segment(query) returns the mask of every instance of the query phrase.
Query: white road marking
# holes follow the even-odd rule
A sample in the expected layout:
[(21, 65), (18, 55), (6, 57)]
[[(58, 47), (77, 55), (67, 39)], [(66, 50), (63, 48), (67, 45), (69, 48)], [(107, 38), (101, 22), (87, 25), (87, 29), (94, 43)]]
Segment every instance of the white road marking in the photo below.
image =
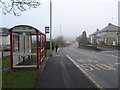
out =
[(109, 54), (105, 54), (105, 55), (110, 56), (116, 58), (118, 58), (118, 56), (113, 55)]
[(56, 55), (54, 56), (60, 56), (60, 54)]
[(120, 63), (114, 63), (116, 64), (120, 64)]
[(89, 76), (89, 74), (82, 69), (70, 56), (66, 55), (68, 59), (72, 61), (75, 66), (81, 71), (82, 71), (87, 78), (92, 82), (93, 82), (96, 87), (102, 89), (100, 90), (105, 90), (101, 85), (96, 82), (93, 78)]

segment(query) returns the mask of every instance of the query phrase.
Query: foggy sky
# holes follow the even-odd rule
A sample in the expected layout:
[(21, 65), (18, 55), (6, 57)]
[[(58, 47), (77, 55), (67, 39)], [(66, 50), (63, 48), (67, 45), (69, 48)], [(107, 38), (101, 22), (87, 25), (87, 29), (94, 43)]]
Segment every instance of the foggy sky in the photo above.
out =
[[(112, 23), (116, 25), (118, 25), (118, 1), (120, 0), (53, 0), (52, 8), (53, 10), (53, 30), (52, 34), (53, 38), (58, 37), (56, 36), (62, 35), (67, 38), (74, 38), (78, 36), (84, 31), (86, 31), (88, 35), (92, 33), (97, 29), (101, 29), (100, 30), (106, 26), (107, 26), (108, 23)], [(36, 9), (32, 9), (22, 13), (22, 16), (18, 17), (17, 17), (12, 14), (3, 15), (2, 12), (0, 13), (1, 17), (0, 18), (2, 22), (0, 22), (0, 26), (2, 27), (6, 27), (10, 28), (16, 25), (24, 24), (33, 26), (44, 32), (44, 27), (49, 25), (50, 20), (49, 22), (50, 16), (49, 18), (50, 11), (49, 0), (39, 0), (41, 1), (41, 5)], [(49, 35), (46, 36), (49, 38)], [(60, 28), (61, 25), (61, 30)], [(113, 17), (113, 21), (112, 19)]]

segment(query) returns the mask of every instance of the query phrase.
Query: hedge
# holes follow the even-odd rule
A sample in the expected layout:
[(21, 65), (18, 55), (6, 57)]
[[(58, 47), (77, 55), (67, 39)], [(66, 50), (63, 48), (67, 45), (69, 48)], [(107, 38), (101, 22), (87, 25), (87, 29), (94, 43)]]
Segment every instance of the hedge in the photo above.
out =
[[(50, 49), (50, 41), (46, 41), (46, 48), (49, 49)], [(52, 40), (52, 49), (54, 49), (55, 45), (55, 44)]]

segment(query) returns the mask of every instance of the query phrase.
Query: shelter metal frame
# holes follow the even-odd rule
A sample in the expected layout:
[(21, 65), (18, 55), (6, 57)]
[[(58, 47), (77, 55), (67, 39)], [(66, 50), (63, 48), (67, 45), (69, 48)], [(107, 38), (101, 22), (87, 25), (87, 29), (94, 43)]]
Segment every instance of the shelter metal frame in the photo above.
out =
[[(15, 26), (9, 29), (10, 35), (10, 65), (11, 69), (18, 67), (36, 67), (38, 69), (40, 68), (40, 64), (44, 59), (46, 56), (46, 32), (45, 34), (41, 32), (37, 29), (31, 26), (25, 25), (18, 25), (16, 26)], [(21, 65), (23, 66), (16, 65), (19, 63), (23, 61), (25, 61), (26, 58), (30, 59), (31, 57), (32, 56), (36, 56), (36, 65)], [(31, 52), (32, 48), (32, 36), (36, 36), (36, 53), (33, 53)], [(23, 43), (23, 47), (22, 45)]]

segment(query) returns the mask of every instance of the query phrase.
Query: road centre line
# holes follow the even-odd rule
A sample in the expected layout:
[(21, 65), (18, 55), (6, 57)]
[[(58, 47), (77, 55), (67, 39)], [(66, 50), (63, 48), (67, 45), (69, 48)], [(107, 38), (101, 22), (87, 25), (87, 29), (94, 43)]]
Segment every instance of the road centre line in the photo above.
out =
[(102, 89), (100, 90), (105, 90), (101, 85), (96, 82), (93, 78), (88, 75), (88, 73), (87, 73), (81, 68), (80, 67), (70, 56), (66, 55), (69, 60), (72, 61), (73, 64), (81, 71), (82, 71), (85, 76), (93, 83), (94, 83), (94, 84), (96, 87)]

